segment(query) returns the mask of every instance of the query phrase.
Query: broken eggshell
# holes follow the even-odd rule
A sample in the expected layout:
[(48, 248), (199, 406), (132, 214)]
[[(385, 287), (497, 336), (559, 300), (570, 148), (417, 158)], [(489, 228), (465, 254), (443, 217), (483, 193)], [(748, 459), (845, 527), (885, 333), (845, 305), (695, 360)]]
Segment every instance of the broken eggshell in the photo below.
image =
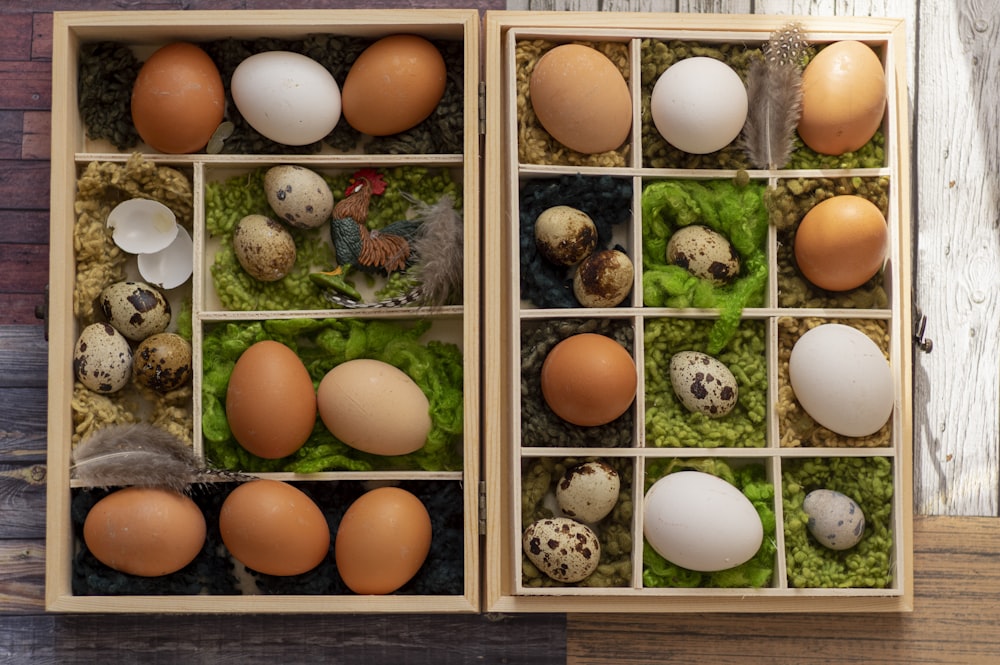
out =
[(170, 208), (163, 204), (150, 199), (134, 198), (118, 204), (108, 215), (107, 226), (112, 229), (112, 237), (115, 244), (124, 251), (133, 254), (155, 253), (168, 247), (177, 238), (179, 226), (176, 221), (176, 216)]
[(169, 246), (157, 252), (139, 254), (137, 258), (138, 270), (141, 275), (147, 282), (168, 290), (179, 286), (186, 282), (191, 276), (193, 271), (193, 241), (187, 230), (178, 225), (175, 239)]

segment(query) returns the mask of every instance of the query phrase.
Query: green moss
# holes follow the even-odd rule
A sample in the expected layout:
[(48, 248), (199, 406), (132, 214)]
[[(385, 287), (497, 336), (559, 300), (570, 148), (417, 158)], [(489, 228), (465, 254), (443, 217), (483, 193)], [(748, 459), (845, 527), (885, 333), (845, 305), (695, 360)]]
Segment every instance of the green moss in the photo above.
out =
[(643, 549), (643, 586), (649, 588), (668, 587), (761, 588), (773, 580), (776, 551), (776, 518), (774, 510), (774, 485), (768, 481), (763, 462), (736, 466), (719, 459), (702, 459), (656, 459), (647, 462), (644, 492), (648, 490), (657, 480), (671, 473), (686, 470), (693, 470), (715, 475), (739, 489), (753, 505), (761, 519), (764, 537), (758, 552), (749, 560), (738, 566), (717, 572), (704, 572), (692, 571), (669, 562), (660, 555), (644, 540)]
[[(893, 548), (892, 510), (893, 478), (891, 461), (883, 457), (859, 458), (834, 458), (791, 459), (784, 461), (782, 479), (785, 541), (788, 585), (795, 588), (888, 588), (893, 582), (892, 552)], [(865, 534), (854, 548), (842, 551), (831, 550), (819, 544), (807, 530), (808, 516), (801, 507), (806, 495), (814, 489), (828, 489), (843, 493), (859, 504), (866, 518)]]
[(701, 319), (646, 319), (644, 341), (646, 428), (646, 445), (652, 447), (762, 447), (766, 446), (767, 376), (765, 326), (762, 320), (744, 320), (723, 349), (713, 355), (726, 365), (736, 378), (739, 390), (737, 405), (729, 414), (720, 418), (710, 418), (704, 414), (689, 412), (675, 395), (670, 381), (669, 364), (671, 356), (679, 351), (692, 350), (706, 353), (714, 323)]
[[(202, 421), (206, 458), (213, 467), (250, 472), (286, 471), (308, 473), (332, 470), (353, 470), (360, 471), (384, 469), (456, 470), (462, 467), (461, 437), (463, 432), (463, 355), (456, 345), (433, 340), (424, 342), (420, 339), (430, 332), (432, 323), (426, 319), (411, 323), (341, 318), (324, 320), (296, 319), (224, 324), (209, 329), (203, 341)], [(233, 439), (225, 415), (225, 398), (230, 376), (238, 358), (252, 344), (267, 339), (279, 341), (294, 350), (303, 361), (315, 385), (336, 365), (356, 358), (371, 358), (391, 364), (406, 373), (429, 398), (432, 426), (425, 445), (413, 454), (388, 457), (362, 453), (337, 440), (318, 418), (309, 441), (297, 452), (279, 460), (266, 460), (250, 454)], [(386, 405), (386, 415), (391, 418), (391, 405)]]
[[(768, 268), (766, 242), (768, 226), (768, 212), (764, 204), (765, 183), (755, 181), (741, 186), (730, 180), (712, 181), (656, 181), (645, 184), (642, 195), (643, 290), (645, 307), (720, 309), (720, 316), (712, 332), (708, 353), (720, 351), (737, 328), (743, 307), (762, 307), (765, 302)], [(694, 276), (685, 269), (667, 262), (666, 247), (671, 236), (678, 228), (699, 223), (718, 232), (728, 239), (739, 255), (742, 263), (740, 274), (731, 284), (720, 286)]]

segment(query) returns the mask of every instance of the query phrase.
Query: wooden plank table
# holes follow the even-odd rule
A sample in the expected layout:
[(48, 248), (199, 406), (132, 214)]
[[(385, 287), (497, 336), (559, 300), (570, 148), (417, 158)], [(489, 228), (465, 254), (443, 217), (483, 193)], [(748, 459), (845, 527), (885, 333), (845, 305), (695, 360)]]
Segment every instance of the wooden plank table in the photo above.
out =
[[(996, 538), (1000, 469), (998, 390), (1000, 228), (1000, 5), (970, 0), (914, 3), (907, 0), (583, 0), (437, 1), (313, 2), (306, 0), (154, 0), (122, 3), (111, 0), (3, 0), (0, 4), (0, 312), (0, 628), (0, 663), (146, 662), (150, 663), (391, 662), (424, 663), (740, 663), (993, 663), (1000, 654), (996, 625), (1000, 619), (1000, 539)], [(42, 302), (47, 276), (51, 11), (66, 9), (150, 9), (457, 6), (466, 3), (483, 8), (672, 11), (787, 14), (903, 16), (909, 22), (909, 94), (913, 120), (914, 310), (928, 316), (926, 334), (935, 342), (932, 352), (914, 354), (915, 612), (903, 615), (742, 615), (344, 616), (64, 616), (44, 614), (43, 601), (47, 341), (34, 309)]]

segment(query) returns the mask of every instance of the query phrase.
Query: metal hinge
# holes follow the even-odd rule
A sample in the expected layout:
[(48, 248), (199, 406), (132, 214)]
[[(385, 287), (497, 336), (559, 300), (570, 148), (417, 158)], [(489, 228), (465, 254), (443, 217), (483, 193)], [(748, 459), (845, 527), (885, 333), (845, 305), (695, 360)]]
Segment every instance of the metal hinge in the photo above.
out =
[(486, 81), (479, 81), (479, 100), (478, 110), (479, 132), (481, 136), (486, 134)]
[(933, 347), (933, 343), (931, 339), (925, 337), (925, 333), (927, 324), (927, 317), (916, 310), (915, 315), (916, 320), (914, 326), (916, 331), (913, 336), (913, 343), (919, 350), (925, 353), (930, 353)]
[(479, 484), (478, 511), (479, 519), (479, 534), (484, 537), (487, 533), (486, 528), (487, 524), (486, 515), (486, 482), (481, 480)]

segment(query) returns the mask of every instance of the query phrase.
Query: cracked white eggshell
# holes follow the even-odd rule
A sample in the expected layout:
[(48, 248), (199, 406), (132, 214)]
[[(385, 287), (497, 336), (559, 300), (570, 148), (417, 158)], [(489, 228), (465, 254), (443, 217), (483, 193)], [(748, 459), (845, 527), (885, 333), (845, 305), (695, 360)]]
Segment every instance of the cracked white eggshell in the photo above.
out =
[(174, 212), (167, 206), (151, 199), (133, 198), (118, 204), (108, 215), (107, 226), (112, 229), (112, 237), (115, 244), (124, 251), (134, 254), (154, 253), (168, 247), (178, 235), (178, 226)]
[(187, 230), (178, 225), (177, 232), (173, 242), (165, 248), (157, 252), (139, 254), (137, 258), (137, 266), (140, 273), (147, 282), (168, 290), (180, 286), (190, 278), (193, 272), (193, 241)]

